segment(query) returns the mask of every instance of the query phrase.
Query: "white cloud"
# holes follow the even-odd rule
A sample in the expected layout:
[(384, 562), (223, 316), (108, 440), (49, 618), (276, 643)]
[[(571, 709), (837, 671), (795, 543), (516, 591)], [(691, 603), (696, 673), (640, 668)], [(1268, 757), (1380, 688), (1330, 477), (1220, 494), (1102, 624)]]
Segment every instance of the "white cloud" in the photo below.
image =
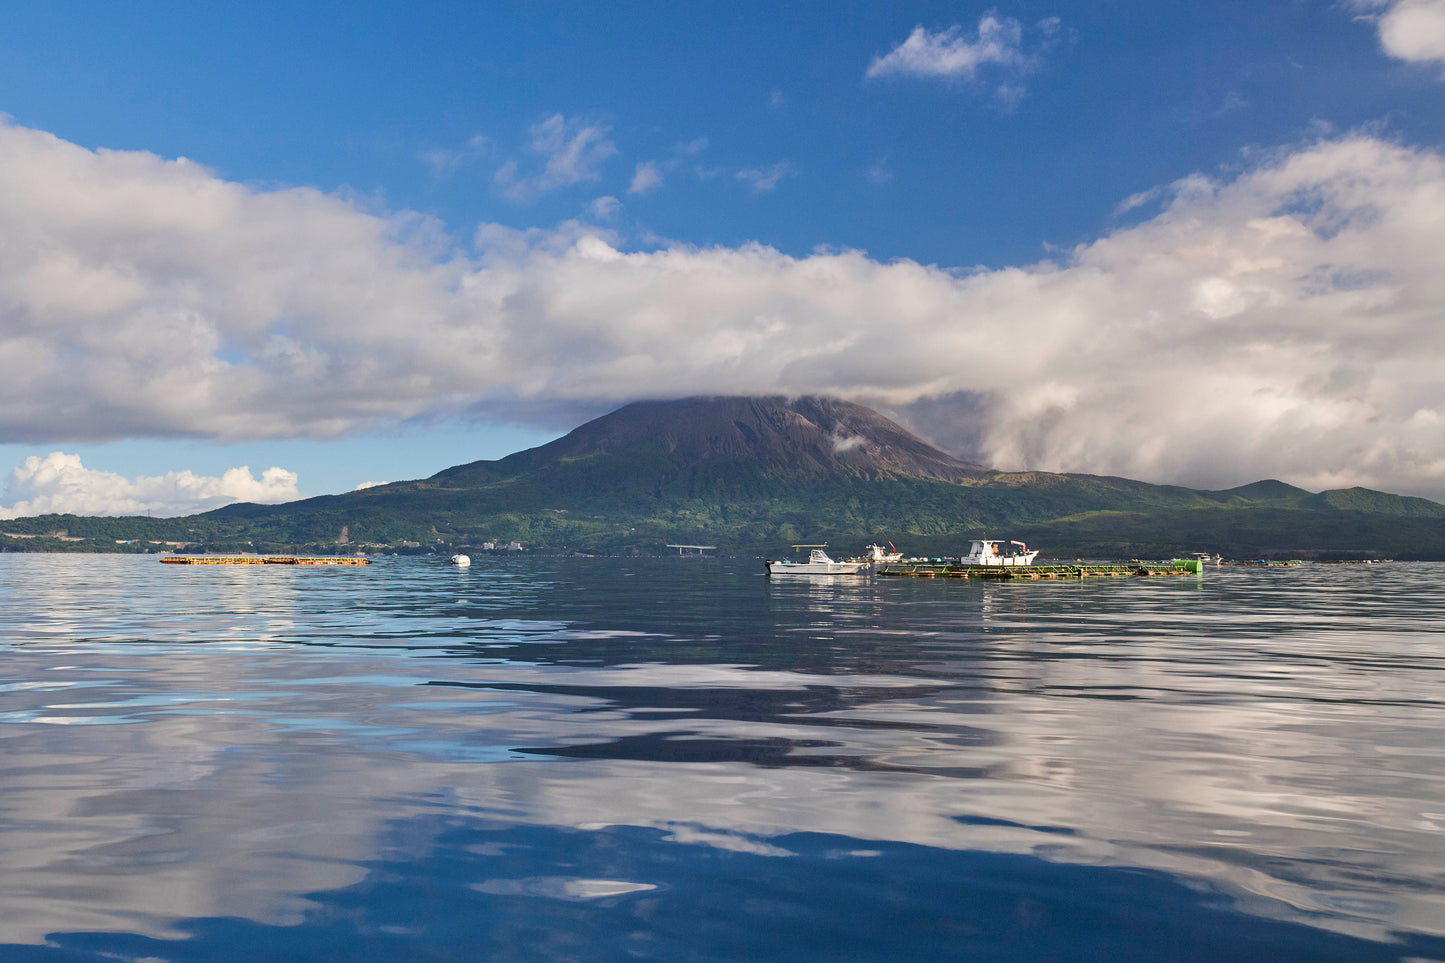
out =
[[(702, 136), (687, 142), (675, 145), (670, 151), (670, 155), (660, 160), (648, 160), (637, 164), (628, 190), (628, 194), (645, 194), (660, 188), (668, 177), (684, 170), (686, 165), (694, 162), (708, 147), (708, 137)], [(704, 175), (694, 169), (698, 176)]]
[(246, 466), (226, 470), (220, 477), (199, 476), (187, 471), (129, 479), (115, 473), (84, 468), (79, 456), (56, 451), (44, 457), (30, 456), (10, 473), (4, 487), (6, 506), (0, 506), (0, 518), (17, 518), (51, 513), (89, 515), (136, 515), (177, 516), (207, 511), (239, 501), (274, 503), (299, 499), (296, 473), (277, 467), (268, 468), (257, 479)]
[(883, 264), (853, 250), (792, 257), (763, 246), (630, 250), (619, 236), (576, 222), (524, 232), (483, 224), (470, 247), (449, 242), (419, 214), (380, 215), (312, 189), (261, 190), (223, 181), (196, 164), (132, 152), (86, 150), (40, 132), (0, 123), (0, 442), (98, 441), (136, 436), (213, 438), (330, 437), (423, 416), (596, 410), (637, 398), (714, 393), (829, 393), (914, 413), (918, 402), (949, 410), (970, 454), (995, 465), (1099, 472), (1217, 487), (1273, 476), (1308, 486), (1360, 484), (1445, 498), (1445, 273), (1445, 158), (1364, 135), (1338, 136), (1261, 157), (1230, 178), (1190, 177), (1159, 191), (1159, 212), (1048, 262), (996, 270), (950, 271), (903, 260)]
[(615, 143), (608, 138), (610, 128), (600, 125), (588, 125), (556, 114), (530, 128), (531, 150), (544, 158), (543, 170), (532, 176), (520, 175), (517, 161), (509, 161), (498, 170), (494, 180), (504, 196), (514, 200), (527, 201), (554, 190), (575, 184), (599, 179), (601, 164), (618, 153)]
[(622, 203), (615, 197), (609, 195), (605, 195), (596, 198), (587, 205), (587, 211), (592, 217), (602, 220), (608, 220), (614, 217), (622, 207)]
[(644, 194), (656, 189), (662, 185), (664, 178), (659, 165), (654, 161), (648, 161), (637, 164), (628, 192), (632, 194)]
[(354, 491), (359, 491), (388, 484), (390, 482), (380, 481), (365, 481), (355, 486)]
[(1005, 83), (999, 85), (995, 90), (995, 97), (999, 104), (1007, 110), (1011, 110), (1019, 105), (1027, 95), (1027, 89), (1021, 84)]
[[(980, 69), (987, 66), (1021, 69), (1031, 65), (1033, 59), (1022, 50), (1023, 28), (1019, 21), (990, 12), (980, 19), (977, 32), (973, 37), (964, 36), (962, 27), (957, 25), (936, 33), (919, 26), (915, 27), (907, 39), (886, 54), (873, 59), (865, 74), (870, 78), (890, 76), (974, 78)], [(1058, 29), (1057, 17), (1039, 24), (1048, 35)]]
[(1375, 19), (1382, 47), (1390, 56), (1407, 61), (1445, 63), (1445, 0), (1361, 0), (1353, 5), (1360, 9), (1381, 11)]
[(1248, 110), (1251, 106), (1250, 102), (1237, 91), (1229, 91), (1225, 96), (1219, 106), (1207, 114), (1208, 119), (1216, 119), (1244, 110)]
[(785, 162), (779, 162), (762, 169), (746, 169), (737, 172), (736, 178), (746, 184), (755, 193), (765, 193), (774, 190), (785, 177), (792, 175), (793, 169), (791, 165)]
[(1155, 187), (1128, 196), (1116, 205), (1113, 212), (1115, 216), (1119, 216), (1149, 203), (1160, 198), (1165, 193), (1165, 189), (1161, 187)]

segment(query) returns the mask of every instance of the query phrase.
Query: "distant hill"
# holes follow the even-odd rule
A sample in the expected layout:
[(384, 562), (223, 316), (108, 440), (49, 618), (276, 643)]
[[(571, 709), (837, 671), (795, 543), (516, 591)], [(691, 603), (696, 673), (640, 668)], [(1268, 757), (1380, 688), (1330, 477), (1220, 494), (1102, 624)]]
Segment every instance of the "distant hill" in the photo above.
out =
[[(5, 522), (0, 529), (17, 534), (52, 535), (61, 531), (93, 547), (111, 548), (117, 539), (192, 541), (217, 548), (437, 551), (516, 539), (533, 550), (656, 553), (668, 542), (717, 545), (722, 552), (774, 553), (800, 542), (827, 542), (845, 552), (885, 539), (919, 554), (958, 554), (965, 540), (983, 535), (1025, 539), (1049, 556), (1165, 557), (1198, 550), (1245, 556), (1445, 558), (1445, 504), (1360, 489), (1316, 493), (1268, 480), (1224, 491), (1203, 491), (1106, 476), (1036, 472), (1000, 472), (953, 458), (866, 407), (827, 398), (702, 397), (629, 404), (545, 445), (496, 460), (465, 463), (425, 478), (273, 506), (239, 504), (185, 519), (90, 519), (56, 516)], [(75, 549), (83, 543), (0, 537), (0, 549)]]

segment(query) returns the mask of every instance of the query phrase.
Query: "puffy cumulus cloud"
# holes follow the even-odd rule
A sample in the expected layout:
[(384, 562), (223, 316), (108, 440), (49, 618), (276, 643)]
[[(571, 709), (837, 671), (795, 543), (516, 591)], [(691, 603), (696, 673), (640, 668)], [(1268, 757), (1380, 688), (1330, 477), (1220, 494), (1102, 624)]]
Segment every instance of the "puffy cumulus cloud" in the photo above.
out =
[(140, 153), (89, 151), (40, 132), (0, 125), (0, 441), (100, 440), (139, 435), (228, 439), (339, 435), (410, 417), (482, 413), (560, 421), (638, 398), (715, 393), (827, 393), (888, 407), (962, 453), (999, 467), (1088, 471), (1220, 487), (1272, 476), (1311, 487), (1358, 484), (1445, 498), (1445, 280), (1436, 253), (1445, 248), (1445, 162), (1439, 154), (1357, 134), (1253, 157), (1245, 171), (1220, 180), (1196, 175), (1157, 192), (1158, 213), (1047, 262), (998, 270), (952, 271), (845, 250), (794, 258), (762, 245), (629, 250), (619, 236), (579, 222), (525, 232), (484, 224), (465, 248), (416, 215), (384, 215), (312, 190), (259, 191), (223, 181), (195, 164)]
[(985, 397), (966, 398), (984, 429), (973, 437), (976, 452), (994, 463), (1123, 474), (1200, 485), (1226, 486), (1269, 475), (1317, 488), (1359, 484), (1445, 496), (1445, 393), (1432, 374), (1445, 359), (1445, 281), (1429, 266), (1445, 237), (1445, 167), (1440, 156), (1357, 135), (1278, 154), (1230, 182), (1194, 177), (1171, 186), (1167, 207), (1155, 219), (1078, 248), (1067, 265), (977, 276), (969, 283), (1013, 292), (1017, 306), (998, 305), (991, 318), (1033, 329), (1041, 338), (1025, 365), (1009, 366), (1020, 380), (1012, 393), (996, 377)]
[(1357, 0), (1355, 7), (1374, 12), (1382, 48), (1391, 56), (1407, 61), (1445, 63), (1445, 0)]
[[(0, 434), (6, 441), (101, 440), (137, 435), (229, 438), (337, 435), (366, 420), (434, 409), (441, 382), (460, 387), (462, 372), (493, 351), (467, 285), (471, 266), (447, 250), (436, 226), (418, 215), (376, 216), (350, 202), (307, 189), (256, 191), (218, 179), (197, 164), (136, 152), (88, 151), (41, 132), (0, 123)], [(422, 359), (435, 351), (415, 336), (420, 330), (444, 337), (446, 350), (470, 360), (446, 374)]]
[(273, 503), (299, 499), (296, 473), (277, 467), (268, 468), (257, 479), (246, 466), (229, 469), (219, 477), (198, 476), (189, 471), (173, 472), (158, 476), (129, 479), (115, 473), (84, 468), (80, 456), (56, 451), (44, 457), (31, 456), (11, 472), (3, 488), (8, 506), (0, 506), (0, 518), (26, 517), (50, 513), (88, 515), (141, 515), (176, 516), (206, 511), (239, 501)]

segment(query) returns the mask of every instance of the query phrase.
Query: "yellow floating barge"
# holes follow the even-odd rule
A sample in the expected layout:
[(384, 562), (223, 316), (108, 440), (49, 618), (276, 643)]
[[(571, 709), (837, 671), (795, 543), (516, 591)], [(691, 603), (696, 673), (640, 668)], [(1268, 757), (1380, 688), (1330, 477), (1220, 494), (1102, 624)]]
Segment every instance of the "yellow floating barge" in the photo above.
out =
[(218, 555), (217, 555), (171, 555), (160, 558), (163, 564), (212, 565), (287, 565), (310, 566), (360, 566), (370, 564), (370, 559), (359, 556), (321, 557), (305, 556)]
[(1092, 564), (1086, 563), (1001, 566), (937, 563), (895, 563), (886, 565), (878, 570), (879, 576), (1000, 580), (1078, 579), (1096, 577), (1120, 578), (1194, 575), (1201, 573), (1201, 564), (1196, 560), (1180, 560), (1166, 563), (1148, 563)]

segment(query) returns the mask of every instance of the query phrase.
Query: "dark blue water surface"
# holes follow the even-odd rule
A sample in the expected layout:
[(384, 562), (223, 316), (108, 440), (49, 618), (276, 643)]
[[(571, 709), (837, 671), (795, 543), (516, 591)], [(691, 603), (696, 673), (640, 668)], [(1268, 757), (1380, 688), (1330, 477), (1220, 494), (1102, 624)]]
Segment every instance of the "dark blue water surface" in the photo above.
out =
[(379, 558), (368, 568), (166, 567), (152, 557), (0, 555), (0, 960), (71, 960), (1445, 960), (1445, 566), (1397, 564), (1210, 569), (1203, 577), (991, 584), (863, 578), (767, 580), (757, 560), (479, 558), (468, 571), (427, 559)]

